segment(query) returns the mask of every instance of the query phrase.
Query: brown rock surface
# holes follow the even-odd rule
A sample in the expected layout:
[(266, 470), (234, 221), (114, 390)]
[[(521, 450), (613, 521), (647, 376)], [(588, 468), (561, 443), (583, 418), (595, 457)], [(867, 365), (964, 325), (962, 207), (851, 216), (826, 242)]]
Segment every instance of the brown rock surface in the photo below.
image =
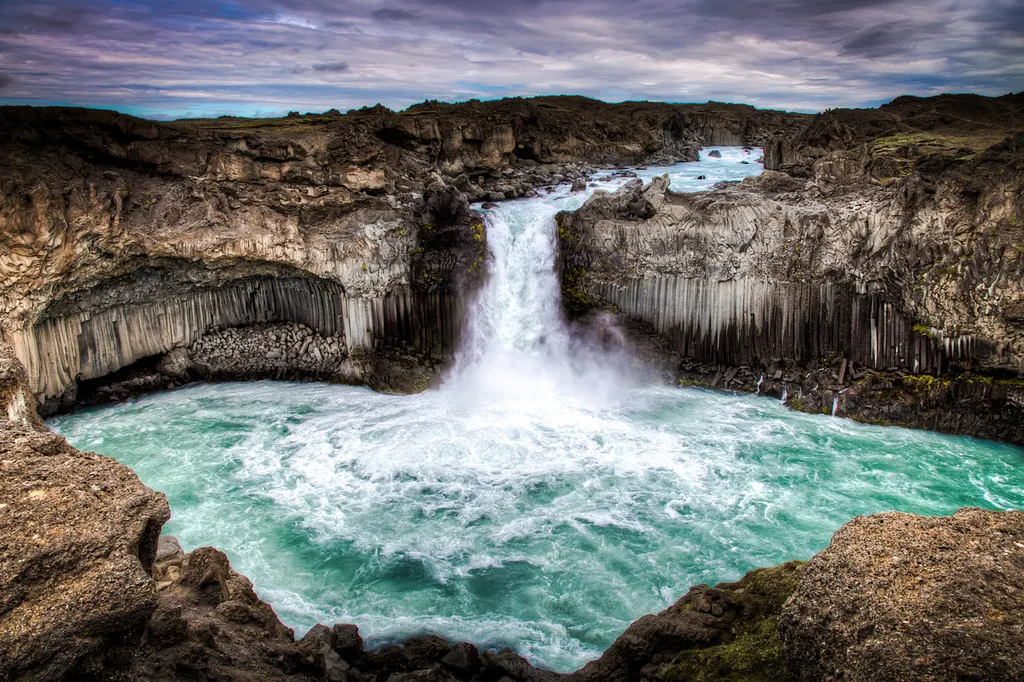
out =
[(784, 608), (779, 624), (787, 659), (799, 680), (812, 681), (834, 679), (855, 682), (987, 680), (1008, 682), (1024, 676), (1024, 513), (963, 509), (951, 517), (929, 518), (895, 512), (856, 518), (836, 532), (829, 547), (808, 562), (798, 588)]
[[(14, 390), (0, 391), (0, 402), (8, 401), (0, 411), (0, 642), (0, 680), (52, 680), (102, 667), (106, 659), (117, 658), (135, 644), (158, 600), (149, 572), (154, 559), (159, 532), (170, 513), (164, 496), (143, 486), (133, 471), (108, 458), (75, 450), (62, 437), (33, 427), (33, 420), (7, 419), (13, 412), (9, 400), (24, 390), (23, 384)], [(0, 345), (0, 378), (12, 368), (9, 350)]]
[(158, 591), (157, 607), (150, 619), (134, 657), (120, 667), (112, 667), (104, 672), (108, 677), (142, 681), (201, 679), (252, 682), (263, 680), (285, 680), (299, 682), (322, 679), (322, 660), (298, 646), (290, 629), (282, 625), (271, 607), (259, 599), (249, 579), (232, 570), (225, 554), (211, 547), (201, 547), (185, 555), (174, 541), (153, 567)]

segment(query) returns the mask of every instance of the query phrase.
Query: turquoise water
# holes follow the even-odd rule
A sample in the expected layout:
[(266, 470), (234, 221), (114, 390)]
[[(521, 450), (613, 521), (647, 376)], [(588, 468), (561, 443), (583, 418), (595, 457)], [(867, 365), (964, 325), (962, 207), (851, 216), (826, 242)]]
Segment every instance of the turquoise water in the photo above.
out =
[[(855, 515), (895, 510), (945, 515), (967, 505), (998, 509), (1019, 508), (1024, 497), (1024, 450), (1006, 445), (791, 412), (776, 400), (650, 385), (630, 373), (623, 358), (578, 346), (559, 319), (552, 219), (555, 211), (583, 201), (564, 190), (542, 199), (508, 202), (488, 214), (489, 282), (472, 308), (468, 336), (452, 374), (439, 389), (412, 396), (386, 395), (355, 387), (270, 382), (199, 385), (52, 419), (48, 423), (77, 447), (107, 454), (132, 467), (146, 484), (168, 495), (174, 518), (164, 527), (188, 548), (209, 544), (223, 549), (286, 623), (301, 633), (315, 623), (354, 622), (373, 644), (426, 632), (494, 647), (509, 646), (542, 666), (566, 672), (597, 656), (637, 617), (669, 606), (693, 584), (736, 579), (751, 568), (809, 557), (826, 546), (833, 532)], [(726, 149), (723, 158), (672, 168), (673, 186), (696, 190), (715, 180), (759, 172), (760, 165), (739, 163), (760, 153)]]
[(224, 550), (287, 624), (301, 631), (315, 623), (354, 622), (376, 642), (422, 632), (516, 649), (542, 665), (567, 671), (598, 655), (635, 617), (667, 607), (693, 584), (735, 579), (751, 568), (809, 557), (826, 546), (833, 531), (855, 515), (894, 510), (943, 515), (967, 505), (998, 509), (1019, 508), (1024, 495), (1024, 452), (1011, 446), (791, 412), (773, 399), (641, 386), (598, 404), (544, 398), (533, 404), (468, 404), (443, 390), (402, 398), (350, 387), (268, 382), (196, 386), (51, 420), (75, 446), (108, 454), (131, 466), (149, 486), (167, 493), (174, 516), (164, 529), (190, 547), (211, 544)]

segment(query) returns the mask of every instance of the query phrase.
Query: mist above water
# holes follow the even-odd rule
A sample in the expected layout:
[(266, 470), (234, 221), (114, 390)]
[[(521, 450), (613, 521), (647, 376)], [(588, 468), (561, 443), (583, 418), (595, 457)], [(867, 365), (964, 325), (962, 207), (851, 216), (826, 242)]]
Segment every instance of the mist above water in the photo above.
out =
[[(440, 388), (411, 396), (386, 395), (355, 387), (275, 382), (198, 385), (114, 406), (88, 410), (49, 421), (76, 446), (110, 455), (134, 468), (147, 485), (167, 493), (174, 516), (164, 529), (189, 548), (209, 544), (223, 549), (286, 623), (301, 632), (316, 623), (354, 622), (373, 644), (427, 632), (492, 647), (509, 646), (541, 666), (568, 671), (599, 655), (635, 618), (667, 607), (693, 584), (735, 579), (751, 568), (807, 557), (826, 546), (833, 531), (856, 514), (895, 510), (945, 515), (964, 505), (1010, 509), (1024, 496), (1024, 461), (1017, 447), (791, 412), (774, 400), (644, 384), (624, 370), (622, 358), (583, 348), (569, 336), (561, 320), (554, 263), (554, 213), (580, 206), (585, 196), (563, 189), (541, 198), (503, 203), (487, 215), (489, 281), (472, 309), (467, 337), (452, 374)], [(669, 168), (674, 189), (694, 190), (759, 171), (756, 150), (722, 149), (723, 158)], [(647, 178), (667, 169), (643, 170)]]

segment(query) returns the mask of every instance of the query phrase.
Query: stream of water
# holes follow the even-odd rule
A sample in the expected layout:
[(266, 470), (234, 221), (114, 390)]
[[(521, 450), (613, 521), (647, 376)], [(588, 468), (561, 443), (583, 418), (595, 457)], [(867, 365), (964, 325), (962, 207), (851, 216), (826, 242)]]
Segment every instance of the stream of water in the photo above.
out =
[[(580, 206), (586, 195), (562, 189), (540, 198), (507, 202), (488, 212), (489, 280), (472, 311), (467, 338), (451, 376), (437, 389), (413, 396), (386, 395), (355, 387), (275, 382), (196, 385), (114, 406), (84, 410), (48, 421), (77, 447), (107, 454), (134, 468), (146, 484), (168, 495), (174, 517), (164, 528), (188, 549), (211, 544), (227, 552), (235, 568), (253, 579), (258, 592), (299, 635), (314, 623), (354, 622), (372, 645), (427, 632), (492, 647), (509, 646), (541, 666), (566, 672), (597, 656), (638, 616), (666, 608), (693, 584), (736, 579), (751, 568), (807, 558), (827, 545), (833, 531), (856, 515), (894, 510), (943, 515), (967, 505), (998, 509), (1019, 507), (1024, 496), (1024, 451), (1011, 446), (791, 412), (776, 400), (645, 384), (622, 372), (623, 363), (574, 347), (561, 321), (554, 265), (553, 214)], [(722, 157), (670, 168), (641, 171), (643, 177), (670, 171), (673, 189), (691, 191), (758, 172), (757, 151), (721, 147)]]

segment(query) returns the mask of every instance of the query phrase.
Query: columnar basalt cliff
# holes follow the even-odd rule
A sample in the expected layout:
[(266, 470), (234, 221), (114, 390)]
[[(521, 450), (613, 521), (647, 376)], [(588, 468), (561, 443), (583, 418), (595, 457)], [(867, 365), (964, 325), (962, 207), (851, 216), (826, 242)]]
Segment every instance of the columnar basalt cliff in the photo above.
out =
[[(732, 105), (605, 104), (581, 98), (543, 98), (454, 105), (427, 103), (398, 114), (379, 106), (342, 115), (333, 113), (257, 121), (226, 118), (161, 124), (103, 111), (9, 107), (0, 109), (0, 145), (5, 163), (0, 175), (0, 331), (26, 366), (34, 393), (47, 412), (75, 404), (80, 385), (122, 371), (112, 396), (123, 395), (133, 386), (164, 386), (193, 377), (226, 376), (190, 359), (206, 334), (233, 327), (301, 324), (328, 341), (331, 364), (318, 344), (252, 360), (237, 353), (234, 377), (309, 377), (367, 384), (383, 390), (411, 391), (424, 388), (455, 351), (464, 320), (466, 303), (485, 271), (485, 232), (468, 201), (513, 199), (541, 186), (582, 177), (587, 164), (689, 159), (701, 144), (765, 140), (798, 127), (807, 117)], [(173, 364), (159, 358), (177, 348)]]
[[(636, 181), (614, 194), (598, 193), (577, 213), (558, 215), (563, 301), (572, 314), (607, 305), (667, 336), (670, 348), (680, 355), (683, 379), (721, 387), (757, 389), (798, 399), (804, 409), (828, 410), (837, 396), (841, 414), (1019, 441), (1024, 440), (1024, 384), (1020, 380), (1024, 362), (1024, 196), (1024, 96), (995, 99), (964, 98), (906, 99), (872, 112), (829, 112), (818, 117), (792, 142), (773, 142), (768, 165), (785, 168), (699, 194), (674, 194), (660, 178), (644, 187)], [(867, 406), (864, 387), (845, 394), (867, 372), (888, 374), (890, 394)], [(916, 416), (899, 407), (906, 384), (922, 414)], [(843, 122), (862, 116), (873, 122), (859, 129)], [(982, 120), (974, 121), (952, 116), (966, 107)], [(962, 404), (971, 401), (971, 419), (961, 420)], [(940, 381), (918, 381), (923, 374)]]

